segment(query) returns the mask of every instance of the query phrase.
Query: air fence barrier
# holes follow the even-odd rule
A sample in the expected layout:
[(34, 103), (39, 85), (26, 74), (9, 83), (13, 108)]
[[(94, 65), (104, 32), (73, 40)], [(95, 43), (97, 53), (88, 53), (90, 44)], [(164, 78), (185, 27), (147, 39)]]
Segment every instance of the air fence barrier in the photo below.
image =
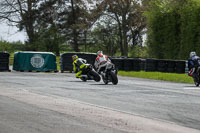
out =
[(51, 71), (57, 72), (57, 68), (56, 57), (52, 52), (40, 52), (28, 51), (25, 51), (21, 52), (15, 52), (14, 55), (13, 70), (23, 72), (30, 72), (34, 71), (39, 72), (53, 72)]
[(0, 71), (9, 71), (10, 73), (9, 66), (9, 60), (10, 54), (6, 52), (0, 52)]
[[(145, 59), (137, 58), (119, 57), (109, 57), (111, 60), (115, 65), (117, 69), (117, 70), (126, 71), (137, 71), (156, 72), (177, 73), (185, 73), (187, 69), (186, 62), (185, 60), (171, 60), (153, 59)], [(94, 63), (96, 58), (96, 54), (90, 53), (64, 53), (60, 55), (60, 66), (61, 72), (68, 71), (72, 72), (73, 68), (72, 63), (72, 55), (76, 54), (79, 57), (87, 60), (88, 63), (94, 65)]]

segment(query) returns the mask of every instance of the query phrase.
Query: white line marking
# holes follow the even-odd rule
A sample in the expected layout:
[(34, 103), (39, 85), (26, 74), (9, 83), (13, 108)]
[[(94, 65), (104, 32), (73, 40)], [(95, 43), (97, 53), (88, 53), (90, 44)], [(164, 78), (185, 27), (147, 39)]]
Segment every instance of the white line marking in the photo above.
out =
[(198, 87), (184, 87), (185, 90), (200, 90), (200, 88)]

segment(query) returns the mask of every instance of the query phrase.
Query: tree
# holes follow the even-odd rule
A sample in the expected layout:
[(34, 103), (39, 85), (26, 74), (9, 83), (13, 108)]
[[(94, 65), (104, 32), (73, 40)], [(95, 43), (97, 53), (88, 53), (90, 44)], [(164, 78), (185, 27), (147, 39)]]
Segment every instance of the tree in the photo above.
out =
[[(29, 44), (33, 45), (37, 40), (37, 36), (36, 36), (38, 29), (38, 22), (37, 20), (42, 17), (40, 17), (42, 11), (40, 10), (41, 5), (42, 5), (45, 3), (49, 3), (49, 6), (52, 7), (58, 0), (50, 1), (52, 0), (47, 1), (35, 0), (2, 0), (0, 3), (0, 19), (2, 20), (6, 20), (10, 25), (17, 26), (21, 32), (23, 29), (27, 33), (28, 39), (28, 44)], [(30, 49), (35, 50), (37, 49), (32, 49), (32, 48)], [(49, 11), (51, 10), (50, 8)]]
[(141, 34), (145, 27), (145, 23), (143, 16), (142, 17), (143, 11), (142, 4), (135, 0), (106, 0), (107, 9), (106, 12), (107, 15), (115, 20), (118, 26), (118, 34), (120, 38), (120, 45), (121, 55), (126, 56), (128, 56), (128, 45), (132, 39), (132, 45), (134, 42), (134, 45), (138, 43), (136, 40), (141, 40)]
[(196, 51), (198, 54), (198, 50), (200, 47), (199, 42), (200, 44), (200, 39), (198, 35), (200, 34), (199, 29), (200, 22), (199, 20), (200, 2), (197, 0), (182, 0), (184, 1), (176, 0), (152, 0), (149, 6), (148, 10), (145, 14), (147, 18), (148, 28), (148, 44), (152, 57), (158, 58), (171, 59), (187, 59), (190, 52), (191, 51)]
[(52, 1), (51, 0), (43, 3), (42, 3), (38, 9), (40, 12), (36, 19), (37, 26), (36, 28), (37, 32), (36, 34), (37, 38), (37, 42), (35, 44), (36, 49), (39, 50), (51, 52), (55, 52), (57, 54), (55, 55), (60, 55), (60, 45), (65, 42), (64, 37), (65, 36), (61, 33), (60, 33), (58, 25), (59, 16), (58, 15), (60, 11), (59, 10), (60, 4), (61, 6), (61, 2), (60, 0), (54, 1), (56, 0)]
[(92, 42), (94, 42), (94, 46), (92, 47), (96, 47), (92, 49), (96, 50), (94, 52), (98, 51), (99, 50), (103, 50), (103, 51), (105, 54), (113, 56), (117, 51), (119, 48), (119, 43), (118, 28), (117, 24), (113, 24), (112, 21), (114, 21), (110, 18), (104, 18), (104, 19), (98, 22), (95, 27), (91, 32), (91, 35), (88, 37), (92, 38)]
[(59, 14), (59, 23), (58, 25), (60, 30), (66, 37), (67, 42), (73, 44), (73, 47), (74, 51), (78, 52), (80, 51), (79, 46), (80, 45), (86, 43), (87, 33), (90, 28), (96, 21), (100, 15), (101, 9), (101, 4), (98, 3), (94, 4), (93, 1), (77, 0), (73, 0), (67, 1), (63, 0), (62, 3), (62, 8), (61, 6), (62, 11)]
[(37, 5), (39, 1), (39, 0), (2, 0), (0, 3), (0, 19), (6, 20), (10, 23), (9, 24), (17, 26), (19, 29), (20, 30), (26, 29), (25, 30), (27, 34), (29, 39), (29, 43), (32, 44), (35, 40), (35, 32), (34, 28), (35, 26), (35, 22), (37, 11), (36, 12)]

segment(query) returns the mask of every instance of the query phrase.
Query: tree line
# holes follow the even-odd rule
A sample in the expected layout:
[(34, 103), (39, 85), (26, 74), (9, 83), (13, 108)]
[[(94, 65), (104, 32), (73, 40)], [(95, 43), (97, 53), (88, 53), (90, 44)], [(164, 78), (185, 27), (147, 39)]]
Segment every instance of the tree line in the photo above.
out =
[(0, 5), (0, 19), (7, 20), (10, 24), (18, 27), (20, 31), (24, 30), (27, 34), (28, 39), (26, 43), (26, 50), (39, 50), (52, 51), (58, 54), (62, 50), (60, 45), (63, 44), (69, 45), (74, 51), (79, 52), (81, 45), (87, 52), (87, 46), (99, 47), (97, 44), (103, 45), (106, 52), (110, 54), (114, 54), (116, 48), (120, 47), (120, 51), (121, 55), (128, 56), (128, 46), (130, 41), (135, 45), (139, 44), (141, 41), (142, 32), (145, 26), (144, 21), (142, 18), (143, 8), (142, 4), (137, 2), (137, 0), (1, 0)]
[[(115, 55), (118, 53), (122, 56), (139, 56), (166, 59), (186, 59), (190, 51), (195, 51), (198, 53), (200, 37), (200, 23), (199, 19), (200, 9), (200, 4), (199, 0), (0, 0), (0, 20), (6, 21), (11, 25), (18, 27), (19, 31), (26, 31), (28, 39), (24, 45), (24, 50), (41, 51), (50, 51), (56, 53), (58, 56), (61, 51), (73, 50), (77, 52), (82, 51), (91, 52), (95, 52), (98, 50), (102, 50), (109, 55)], [(147, 39), (144, 43), (144, 35), (147, 35)]]
[(151, 55), (152, 53), (152, 57), (163, 59), (185, 59), (189, 58), (189, 53), (192, 51), (196, 51), (199, 56), (200, 52), (200, 1), (198, 0), (154, 0), (149, 3), (149, 7), (145, 13), (146, 18), (147, 16), (148, 33), (147, 31), (148, 37), (148, 44), (147, 42)]

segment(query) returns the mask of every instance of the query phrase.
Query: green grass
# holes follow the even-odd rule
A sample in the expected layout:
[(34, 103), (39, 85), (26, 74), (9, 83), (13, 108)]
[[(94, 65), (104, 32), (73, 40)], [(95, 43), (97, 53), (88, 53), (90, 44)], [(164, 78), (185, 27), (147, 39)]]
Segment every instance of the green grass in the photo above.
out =
[(186, 74), (181, 74), (169, 73), (153, 72), (143, 72), (145, 71), (135, 72), (131, 71), (131, 72), (120, 71), (119, 70), (118, 75), (132, 77), (142, 78), (151, 79), (159, 80), (168, 81), (174, 82), (187, 83), (193, 83), (193, 79)]
[(58, 56), (56, 56), (57, 68), (58, 72), (60, 69), (60, 57)]
[(9, 65), (12, 66), (13, 66), (14, 57), (14, 53), (11, 53), (9, 59)]

